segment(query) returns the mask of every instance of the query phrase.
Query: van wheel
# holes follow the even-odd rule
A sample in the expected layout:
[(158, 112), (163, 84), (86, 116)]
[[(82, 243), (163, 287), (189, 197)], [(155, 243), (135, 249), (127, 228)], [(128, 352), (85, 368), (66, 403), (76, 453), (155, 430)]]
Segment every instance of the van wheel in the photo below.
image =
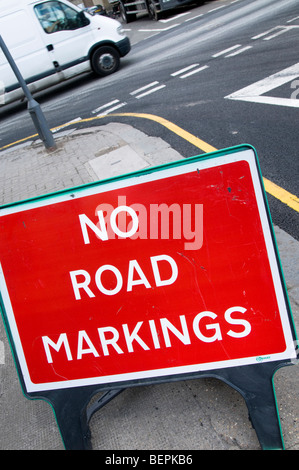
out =
[(104, 46), (97, 48), (92, 57), (91, 63), (93, 70), (97, 75), (101, 76), (105, 76), (113, 73), (119, 68), (120, 62), (120, 57), (118, 51), (114, 48), (110, 46)]

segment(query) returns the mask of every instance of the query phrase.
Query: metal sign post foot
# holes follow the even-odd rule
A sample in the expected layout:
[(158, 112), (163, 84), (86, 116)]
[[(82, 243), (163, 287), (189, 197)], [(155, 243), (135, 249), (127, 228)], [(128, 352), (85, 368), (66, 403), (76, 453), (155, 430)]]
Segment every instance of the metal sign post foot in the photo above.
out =
[(31, 97), (28, 102), (27, 108), (40, 138), (47, 149), (51, 151), (56, 150), (56, 144), (53, 137), (51, 130), (50, 130), (44, 115), (39, 104)]

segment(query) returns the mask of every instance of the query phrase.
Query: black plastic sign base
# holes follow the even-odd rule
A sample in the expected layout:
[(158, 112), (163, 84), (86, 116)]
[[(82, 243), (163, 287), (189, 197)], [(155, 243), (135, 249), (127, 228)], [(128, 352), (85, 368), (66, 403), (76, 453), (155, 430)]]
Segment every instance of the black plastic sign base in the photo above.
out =
[[(179, 377), (169, 377), (165, 380), (156, 380), (144, 381), (139, 385), (147, 385), (182, 380), (197, 379), (211, 377), (221, 380), (239, 392), (245, 400), (248, 410), (250, 420), (254, 428), (262, 450), (283, 450), (284, 446), (282, 437), (273, 384), (273, 377), (276, 371), (283, 366), (292, 365), (291, 363), (267, 363), (238, 367), (185, 375)], [(92, 450), (91, 435), (89, 427), (90, 420), (93, 415), (128, 387), (136, 386), (139, 384), (119, 384), (119, 387), (104, 391), (96, 386), (53, 391), (41, 394), (31, 394), (27, 397), (34, 399), (40, 398), (47, 401), (52, 405), (66, 450)], [(90, 401), (93, 396), (103, 391), (101, 397), (90, 405)]]

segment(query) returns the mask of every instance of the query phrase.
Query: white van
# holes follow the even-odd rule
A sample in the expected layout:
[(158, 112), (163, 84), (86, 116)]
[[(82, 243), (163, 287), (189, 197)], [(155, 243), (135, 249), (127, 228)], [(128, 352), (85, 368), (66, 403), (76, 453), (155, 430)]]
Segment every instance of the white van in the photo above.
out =
[[(109, 75), (118, 69), (121, 57), (125, 56), (130, 50), (130, 42), (124, 32), (120, 23), (110, 18), (99, 15), (91, 16), (66, 0), (0, 0), (0, 34), (22, 75), (29, 87), (31, 93), (44, 89), (79, 74), (93, 70), (99, 76)], [(0, 50), (0, 106), (23, 98), (24, 94), (2, 50)]]

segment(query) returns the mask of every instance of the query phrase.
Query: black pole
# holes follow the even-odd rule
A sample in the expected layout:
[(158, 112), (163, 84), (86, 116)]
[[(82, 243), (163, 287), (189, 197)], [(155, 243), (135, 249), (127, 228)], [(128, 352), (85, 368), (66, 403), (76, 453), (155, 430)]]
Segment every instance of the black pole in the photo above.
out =
[(34, 100), (28, 87), (16, 64), (7, 47), (1, 35), (0, 36), (0, 46), (10, 65), (13, 71), (16, 76), (19, 83), (22, 88), (25, 95), (28, 101), (27, 107), (39, 136), (43, 142), (46, 148), (55, 150), (56, 146), (53, 136), (50, 130), (39, 104)]

